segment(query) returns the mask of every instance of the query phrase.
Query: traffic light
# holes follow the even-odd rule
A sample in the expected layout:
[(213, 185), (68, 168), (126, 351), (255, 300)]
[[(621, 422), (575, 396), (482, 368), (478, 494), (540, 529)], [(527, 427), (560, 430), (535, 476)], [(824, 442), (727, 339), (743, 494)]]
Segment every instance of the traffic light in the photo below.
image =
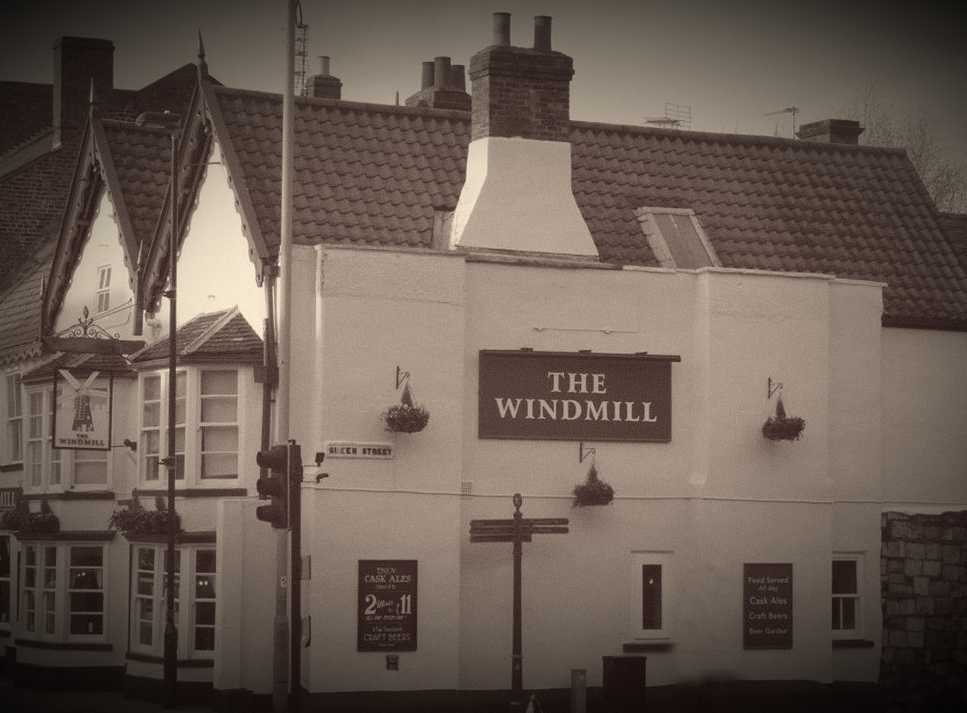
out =
[(271, 504), (259, 506), (256, 510), (257, 520), (269, 522), (273, 528), (282, 529), (288, 527), (288, 499), (289, 495), (288, 458), (289, 445), (277, 445), (265, 451), (258, 451), (256, 460), (260, 468), (269, 469), (267, 477), (260, 477), (257, 482), (257, 490), (261, 499), (271, 499)]

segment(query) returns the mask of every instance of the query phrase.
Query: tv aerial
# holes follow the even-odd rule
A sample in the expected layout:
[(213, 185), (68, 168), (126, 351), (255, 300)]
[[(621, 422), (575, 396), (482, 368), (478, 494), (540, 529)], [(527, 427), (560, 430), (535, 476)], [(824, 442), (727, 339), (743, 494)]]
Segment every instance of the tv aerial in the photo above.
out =
[[(792, 134), (795, 139), (797, 127), (797, 116), (800, 110), (795, 106), (790, 106), (782, 109), (766, 113), (764, 116), (776, 116), (784, 114), (791, 114), (792, 118)], [(778, 137), (778, 120), (776, 121), (774, 135)]]

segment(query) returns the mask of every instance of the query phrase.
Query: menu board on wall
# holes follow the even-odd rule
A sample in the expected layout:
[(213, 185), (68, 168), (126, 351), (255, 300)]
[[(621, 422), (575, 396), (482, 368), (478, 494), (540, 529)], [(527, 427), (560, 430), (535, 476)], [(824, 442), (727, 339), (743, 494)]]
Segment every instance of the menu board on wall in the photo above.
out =
[(358, 602), (357, 651), (413, 651), (417, 649), (417, 560), (358, 560)]
[(745, 563), (743, 573), (743, 648), (748, 649), (790, 649), (793, 645), (793, 576), (791, 563)]

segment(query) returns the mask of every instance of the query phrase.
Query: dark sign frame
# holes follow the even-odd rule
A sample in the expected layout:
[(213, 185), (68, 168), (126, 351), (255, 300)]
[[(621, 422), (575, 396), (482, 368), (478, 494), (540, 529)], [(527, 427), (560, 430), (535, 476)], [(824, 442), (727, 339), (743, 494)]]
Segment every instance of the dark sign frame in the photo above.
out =
[[(660, 355), (643, 352), (631, 354), (518, 350), (480, 350), (478, 365), (478, 438), (486, 439), (639, 442), (670, 442), (672, 433), (671, 362), (681, 362), (680, 355)], [(547, 400), (559, 402), (571, 401), (584, 410), (584, 417), (552, 419), (535, 418), (503, 420), (499, 413), (500, 407), (493, 402), (495, 398), (516, 399), (518, 409), (528, 407), (519, 402)], [(549, 369), (556, 373), (567, 373), (568, 367), (587, 376), (596, 371), (605, 374), (610, 382), (583, 381), (587, 391), (571, 393), (565, 390), (553, 393), (545, 388), (544, 379)], [(612, 398), (603, 398), (605, 391), (593, 391), (596, 386), (619, 389), (610, 394)], [(645, 398), (654, 411), (645, 412), (641, 403)], [(657, 419), (654, 425), (640, 422), (649, 416)], [(557, 385), (567, 385), (569, 378), (562, 377)], [(589, 416), (603, 414), (609, 418), (593, 419)]]
[(358, 560), (357, 599), (357, 651), (365, 652), (417, 651), (418, 617), (418, 560)]
[(793, 581), (793, 563), (743, 563), (743, 648), (755, 650), (793, 649), (794, 615)]

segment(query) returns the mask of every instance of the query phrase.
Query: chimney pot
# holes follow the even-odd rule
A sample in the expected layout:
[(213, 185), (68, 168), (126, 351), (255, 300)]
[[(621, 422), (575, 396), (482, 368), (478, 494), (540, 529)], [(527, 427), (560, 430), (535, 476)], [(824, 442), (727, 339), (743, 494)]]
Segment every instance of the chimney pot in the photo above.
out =
[(319, 56), (320, 72), (320, 76), (330, 76), (330, 56)]
[(432, 87), (434, 84), (434, 61), (422, 61), (421, 85), (421, 89), (426, 89)]
[(452, 65), (450, 71), (450, 76), (449, 87), (455, 91), (466, 92), (465, 69), (465, 65), (459, 64), (461, 65)]
[(535, 16), (534, 21), (534, 43), (533, 48), (538, 51), (547, 52), (551, 52), (551, 28), (552, 18), (549, 16)]
[(447, 88), (450, 77), (451, 65), (451, 58), (447, 56), (442, 56), (434, 58), (434, 89), (443, 89)]
[(828, 119), (809, 123), (801, 125), (796, 135), (802, 140), (820, 143), (830, 143), (848, 145), (857, 145), (859, 136), (864, 132), (858, 121), (838, 119)]
[(309, 78), (306, 95), (317, 98), (341, 99), (341, 93), (342, 83), (340, 79), (330, 74), (330, 56), (319, 56), (320, 73)]
[(510, 13), (504, 12), (495, 12), (493, 15), (493, 45), (500, 46), (510, 46)]

